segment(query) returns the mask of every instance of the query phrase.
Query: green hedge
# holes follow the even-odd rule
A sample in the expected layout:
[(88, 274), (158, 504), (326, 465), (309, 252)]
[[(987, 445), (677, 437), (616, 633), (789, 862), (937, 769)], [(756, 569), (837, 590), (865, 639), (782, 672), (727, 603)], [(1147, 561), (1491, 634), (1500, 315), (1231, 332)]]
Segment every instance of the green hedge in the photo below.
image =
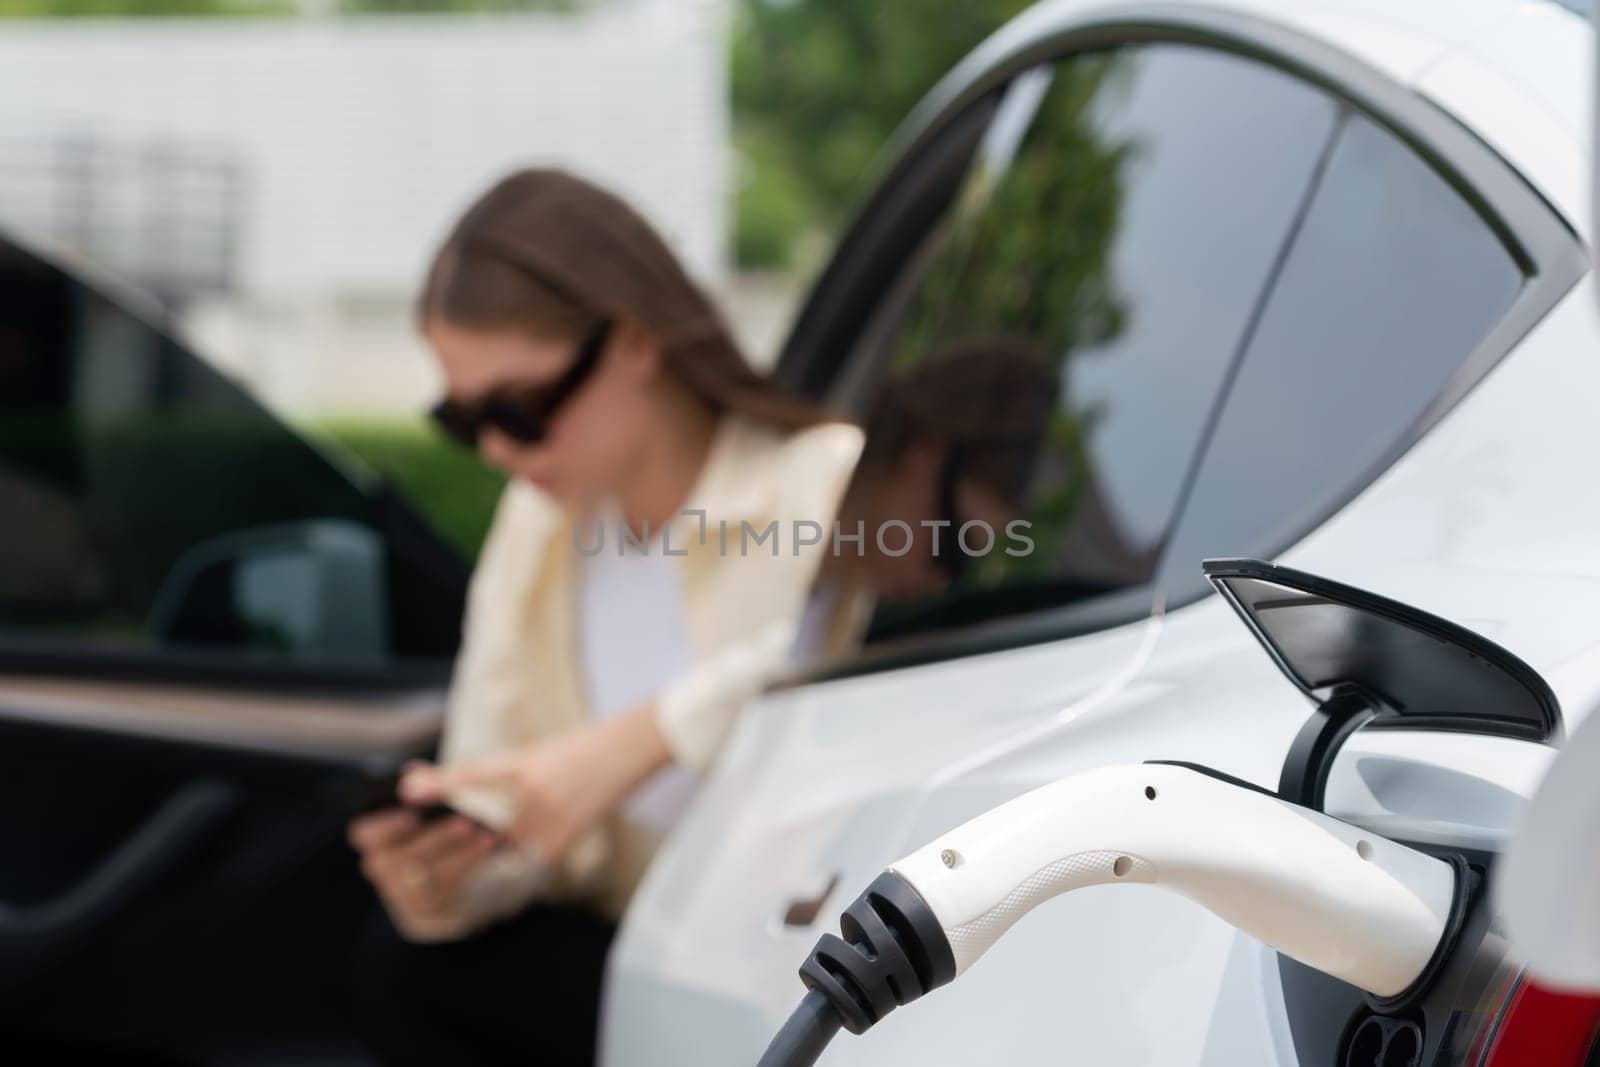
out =
[(486, 534), (496, 502), (505, 482), (504, 475), (484, 465), (474, 454), (447, 441), (420, 418), (377, 419), (354, 417), (319, 419), (311, 428), (327, 433), (389, 481), (446, 540), (470, 559), (475, 559)]

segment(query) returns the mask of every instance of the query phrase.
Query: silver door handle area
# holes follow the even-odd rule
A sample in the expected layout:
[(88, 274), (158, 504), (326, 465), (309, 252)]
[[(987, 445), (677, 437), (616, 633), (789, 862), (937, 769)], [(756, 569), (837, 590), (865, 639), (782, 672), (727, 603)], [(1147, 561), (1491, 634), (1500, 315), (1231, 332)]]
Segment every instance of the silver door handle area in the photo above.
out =
[(0, 991), (31, 977), (100, 934), (108, 925), (147, 898), (211, 838), (238, 806), (238, 796), (232, 788), (217, 782), (204, 781), (187, 784), (168, 799), (79, 882), (51, 900), (22, 907), (0, 903)]

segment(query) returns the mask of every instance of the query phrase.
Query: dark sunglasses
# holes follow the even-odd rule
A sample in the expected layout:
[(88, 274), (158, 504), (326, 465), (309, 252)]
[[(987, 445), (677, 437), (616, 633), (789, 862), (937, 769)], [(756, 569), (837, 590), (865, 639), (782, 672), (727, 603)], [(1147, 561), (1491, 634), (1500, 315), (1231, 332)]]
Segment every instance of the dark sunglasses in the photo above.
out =
[(547, 436), (549, 423), (560, 409), (587, 381), (598, 365), (610, 333), (610, 321), (598, 325), (582, 342), (573, 365), (553, 382), (534, 386), (497, 386), (476, 402), (464, 402), (446, 398), (432, 407), (429, 414), (446, 434), (465, 447), (476, 450), (483, 428), (490, 427), (523, 444), (537, 444)]

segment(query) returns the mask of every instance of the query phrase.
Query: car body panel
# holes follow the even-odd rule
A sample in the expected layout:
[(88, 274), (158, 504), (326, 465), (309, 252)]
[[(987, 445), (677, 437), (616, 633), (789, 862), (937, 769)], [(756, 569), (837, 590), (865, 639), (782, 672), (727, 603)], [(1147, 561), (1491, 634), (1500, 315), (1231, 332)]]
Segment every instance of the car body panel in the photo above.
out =
[(1592, 62), (1592, 29), (1577, 16), (1552, 4), (1523, 4), (1496, 19), (1424, 71), (1414, 84), (1418, 91), (1458, 116), (1505, 157), (1515, 160), (1521, 173), (1563, 213), (1580, 233), (1589, 234), (1589, 113), (1583, 95), (1574, 91), (1574, 78), (1583, 78)]
[[(612, 993), (647, 1005), (663, 993), (674, 1006), (671, 1026), (628, 1025), (607, 1030), (605, 1056), (615, 1062), (673, 1062), (673, 1054), (709, 1063), (694, 1024), (685, 1025), (684, 1011), (705, 1016), (706, 1025), (742, 1027), (735, 997), (709, 1006), (667, 992), (675, 987), (704, 989), (708, 973), (720, 988), (748, 991), (767, 986), (764, 1015), (786, 1010), (787, 983), (752, 983), (775, 971), (790, 974), (815, 936), (814, 924), (787, 926), (784, 915), (794, 901), (822, 899), (818, 915), (833, 914), (916, 833), (916, 810), (929, 781), (959, 780), (967, 763), (976, 765), (1014, 747), (1018, 736), (1045, 737), (1116, 691), (1145, 655), (1158, 625), (1146, 620), (1075, 642), (1070, 651), (1044, 646), (788, 690), (763, 700), (761, 715), (748, 715), (699, 800), (659, 854), (626, 920), (631, 939), (623, 952), (613, 952), (608, 977)], [(986, 697), (1000, 687), (1012, 692), (1024, 677), (1030, 698), (996, 713)], [(862, 737), (886, 735), (899, 738), (892, 761)], [(697, 933), (736, 917), (738, 925), (709, 943)], [(760, 880), (741, 877), (746, 869), (762, 871)], [(747, 1045), (725, 1062), (740, 1062)]]

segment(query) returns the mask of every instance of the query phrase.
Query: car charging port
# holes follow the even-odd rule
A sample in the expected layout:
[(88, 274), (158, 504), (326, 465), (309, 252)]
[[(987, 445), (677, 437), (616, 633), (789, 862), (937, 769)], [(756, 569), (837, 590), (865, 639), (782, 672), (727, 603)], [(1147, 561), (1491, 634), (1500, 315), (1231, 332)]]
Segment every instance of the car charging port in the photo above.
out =
[(1344, 1067), (1419, 1067), (1424, 1046), (1422, 1027), (1415, 1021), (1384, 1016), (1364, 1011), (1353, 1020), (1341, 1062)]

